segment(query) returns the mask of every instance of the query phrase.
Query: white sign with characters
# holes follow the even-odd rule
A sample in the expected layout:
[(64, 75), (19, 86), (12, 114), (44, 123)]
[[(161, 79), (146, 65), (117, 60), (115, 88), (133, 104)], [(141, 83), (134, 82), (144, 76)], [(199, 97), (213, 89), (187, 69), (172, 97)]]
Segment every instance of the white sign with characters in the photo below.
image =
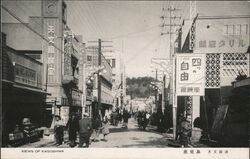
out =
[(177, 54), (177, 59), (176, 78), (176, 94), (179, 96), (191, 96), (195, 95), (202, 96), (204, 95), (205, 75), (205, 55), (203, 54)]

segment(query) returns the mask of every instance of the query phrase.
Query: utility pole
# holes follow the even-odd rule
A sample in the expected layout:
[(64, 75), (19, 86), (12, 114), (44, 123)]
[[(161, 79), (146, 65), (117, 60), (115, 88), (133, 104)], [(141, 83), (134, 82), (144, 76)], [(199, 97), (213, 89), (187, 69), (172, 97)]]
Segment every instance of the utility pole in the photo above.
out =
[(163, 72), (163, 81), (162, 94), (162, 111), (164, 115), (165, 105), (165, 86), (166, 76)]
[[(101, 99), (101, 94), (102, 78), (100, 74), (101, 70), (102, 60), (102, 52), (103, 52), (102, 48), (109, 47), (114, 47), (112, 46), (102, 46), (102, 42), (113, 42), (111, 41), (103, 41), (100, 39), (97, 40), (99, 41), (88, 41), (88, 43), (98, 43), (98, 46), (94, 45), (95, 46), (88, 46), (93, 49), (99, 49), (98, 50), (98, 65), (99, 69), (96, 74), (97, 74), (97, 99), (98, 101), (97, 106), (95, 106), (94, 114), (96, 115), (99, 114), (101, 115), (102, 104), (101, 101), (102, 97)], [(111, 50), (105, 50), (108, 52)], [(91, 51), (95, 53), (95, 51)]]
[[(155, 89), (155, 104), (156, 110), (158, 110), (158, 106), (157, 97), (157, 89)], [(156, 67), (155, 81), (155, 85), (156, 84), (158, 79), (156, 78), (158, 78), (157, 75), (158, 71)]]
[[(168, 26), (169, 26), (169, 32), (165, 33), (161, 33), (161, 35), (168, 34), (169, 34), (170, 39), (169, 48), (170, 46), (169, 54), (169, 58), (171, 62), (172, 70), (172, 76), (170, 86), (170, 94), (172, 94), (172, 104), (173, 122), (173, 135), (174, 139), (176, 138), (177, 124), (177, 103), (176, 88), (176, 75), (175, 71), (176, 65), (175, 54), (172, 50), (172, 34), (175, 34), (175, 32), (172, 32), (172, 27), (175, 27), (179, 25), (175, 24), (172, 24), (172, 19), (181, 19), (181, 17), (179, 17), (173, 16), (173, 12), (178, 11), (181, 9), (172, 8), (171, 3), (169, 8), (166, 10), (169, 11), (170, 17), (165, 17), (163, 16), (160, 18), (164, 19), (165, 18), (169, 18), (169, 24), (163, 24), (163, 26), (161, 27)], [(164, 11), (164, 8), (163, 9)]]
[[(98, 88), (98, 114), (100, 114), (101, 106), (102, 108), (101, 99), (101, 76), (99, 72), (99, 70), (97, 74)], [(101, 39), (98, 39), (98, 66), (101, 67), (101, 62), (102, 64), (101, 57), (102, 59), (101, 54), (102, 56), (101, 49), (101, 41), (102, 43)]]
[(122, 111), (124, 107), (123, 106), (124, 102), (123, 104), (124, 97), (122, 96), (124, 96), (123, 85), (123, 73), (121, 73), (121, 99), (120, 97), (121, 101), (120, 100), (121, 104), (121, 109)]

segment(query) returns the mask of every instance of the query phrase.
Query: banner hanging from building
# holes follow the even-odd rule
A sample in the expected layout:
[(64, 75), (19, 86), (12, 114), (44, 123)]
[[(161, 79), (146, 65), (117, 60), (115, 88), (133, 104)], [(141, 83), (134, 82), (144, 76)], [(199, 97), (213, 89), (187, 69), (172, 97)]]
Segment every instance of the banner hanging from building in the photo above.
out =
[(176, 77), (176, 92), (177, 96), (191, 96), (195, 95), (200, 96), (204, 96), (205, 76), (205, 55), (203, 54), (177, 54), (177, 58)]

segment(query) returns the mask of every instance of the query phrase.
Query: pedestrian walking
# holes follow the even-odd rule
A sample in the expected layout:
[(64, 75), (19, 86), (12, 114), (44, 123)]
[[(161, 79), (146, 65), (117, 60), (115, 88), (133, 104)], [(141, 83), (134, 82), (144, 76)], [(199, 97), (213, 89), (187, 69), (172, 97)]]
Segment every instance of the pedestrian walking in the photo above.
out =
[(64, 136), (64, 125), (62, 121), (60, 116), (56, 115), (55, 117), (54, 132), (56, 143), (57, 146), (62, 145)]
[(115, 126), (117, 126), (118, 122), (118, 113), (115, 111), (114, 110), (111, 114), (111, 124)]
[(124, 110), (123, 113), (123, 126), (124, 128), (128, 128), (127, 124), (128, 126), (128, 120), (130, 117), (130, 115), (128, 111), (126, 110)]
[(122, 121), (122, 113), (120, 111), (117, 116), (118, 122), (121, 123)]
[(110, 133), (109, 128), (108, 117), (106, 116), (104, 116), (102, 123), (102, 130), (101, 128), (103, 136), (103, 141), (107, 141), (106, 136)]
[(67, 126), (68, 130), (69, 138), (69, 143), (70, 147), (75, 147), (76, 145), (77, 132), (79, 129), (79, 123), (78, 125), (79, 120), (75, 114), (73, 113), (70, 118), (66, 126)]
[(190, 140), (191, 132), (191, 125), (184, 117), (181, 122), (181, 127), (179, 140), (181, 145), (183, 146), (181, 147), (187, 147)]
[(145, 120), (146, 124), (145, 122), (146, 126), (148, 125), (150, 120), (150, 116), (149, 112), (146, 111), (145, 118)]
[(79, 119), (79, 147), (83, 147), (84, 142), (87, 145), (84, 147), (89, 147), (90, 137), (92, 130), (92, 123), (90, 118), (89, 118), (87, 113), (85, 113), (84, 112), (83, 117), (80, 121)]
[(94, 142), (98, 141), (101, 127), (102, 127), (102, 123), (99, 114), (98, 116), (94, 118), (92, 126), (93, 126), (93, 140)]

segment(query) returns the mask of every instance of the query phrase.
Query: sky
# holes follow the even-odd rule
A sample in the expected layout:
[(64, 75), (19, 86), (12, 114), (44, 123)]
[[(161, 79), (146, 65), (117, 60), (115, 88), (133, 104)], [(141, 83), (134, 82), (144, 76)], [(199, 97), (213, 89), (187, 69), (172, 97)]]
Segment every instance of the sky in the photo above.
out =
[[(189, 1), (108, 1), (88, 1), (66, 0), (67, 8), (67, 24), (72, 30), (74, 34), (82, 35), (85, 42), (99, 39), (100, 38), (104, 41), (113, 41), (113, 43), (107, 43), (103, 42), (103, 45), (112, 45), (114, 50), (121, 53), (125, 64), (127, 77), (155, 76), (150, 66), (151, 58), (169, 58), (169, 44), (170, 42), (169, 35), (165, 35), (161, 36), (161, 33), (165, 33), (169, 31), (169, 27), (159, 27), (163, 24), (169, 24), (169, 18), (160, 19), (160, 16), (169, 17), (169, 11), (167, 11), (171, 3), (172, 7), (180, 9), (172, 16), (183, 17), (180, 19), (173, 20), (173, 23), (178, 24), (182, 23), (182, 19), (188, 19), (189, 17)], [(250, 3), (246, 2), (242, 3), (230, 1), (224, 1), (218, 2), (214, 1), (208, 2), (197, 2), (197, 12), (201, 15), (237, 15), (242, 12), (241, 9), (246, 11), (245, 15), (249, 15), (249, 11), (246, 7), (250, 8)], [(38, 16), (42, 13), (33, 6), (37, 5), (40, 6), (42, 2), (31, 0), (30, 1), (22, 0), (16, 1), (13, 0), (9, 1), (3, 1), (3, 5), (8, 8), (26, 22), (28, 22), (28, 16)], [(3, 21), (12, 22), (17, 21), (4, 12), (2, 13)], [(232, 3), (231, 8), (223, 3)], [(174, 31), (177, 28), (173, 28)]]
[[(126, 73), (128, 77), (154, 76), (152, 69), (150, 66), (151, 58), (169, 58), (169, 44), (170, 42), (169, 35), (165, 35), (161, 36), (161, 32), (165, 33), (169, 31), (169, 27), (159, 27), (163, 24), (169, 24), (169, 18), (161, 19), (161, 16), (169, 17), (169, 11), (166, 10), (170, 5), (181, 10), (174, 12), (173, 16), (182, 17), (182, 19), (175, 19), (172, 23), (181, 24), (182, 20), (189, 18), (189, 13), (190, 1), (110, 1), (66, 1), (68, 9), (68, 24), (74, 33), (83, 35), (84, 40), (96, 40), (100, 38), (103, 40), (112, 40), (115, 51), (121, 52), (126, 68)], [(224, 1), (218, 2), (214, 1), (208, 2), (197, 2), (197, 12), (201, 15), (217, 16), (220, 15), (237, 15), (243, 8), (248, 7), (250, 3), (246, 4), (235, 2)], [(228, 9), (227, 3), (232, 3)], [(246, 15), (250, 14), (248, 10), (245, 14)], [(175, 31), (177, 28), (173, 28)]]
[[(103, 42), (103, 45), (113, 45), (115, 51), (117, 51), (121, 53), (125, 64), (127, 77), (153, 76), (152, 69), (150, 68), (151, 58), (167, 58), (169, 53), (169, 36), (167, 35), (161, 36), (161, 32), (167, 32), (168, 28), (163, 29), (159, 26), (165, 21), (160, 18), (162, 15), (169, 16), (167, 12), (162, 10), (162, 8), (166, 8), (170, 5), (168, 1), (115, 1), (66, 1), (67, 5), (67, 22), (69, 26), (75, 34), (83, 35), (83, 39), (87, 41), (90, 40), (96, 40), (100, 38), (105, 41), (113, 41), (113, 44)], [(182, 7), (189, 2), (184, 2), (174, 5)], [(183, 14), (181, 12), (177, 14)], [(166, 21), (165, 24), (169, 24)]]

